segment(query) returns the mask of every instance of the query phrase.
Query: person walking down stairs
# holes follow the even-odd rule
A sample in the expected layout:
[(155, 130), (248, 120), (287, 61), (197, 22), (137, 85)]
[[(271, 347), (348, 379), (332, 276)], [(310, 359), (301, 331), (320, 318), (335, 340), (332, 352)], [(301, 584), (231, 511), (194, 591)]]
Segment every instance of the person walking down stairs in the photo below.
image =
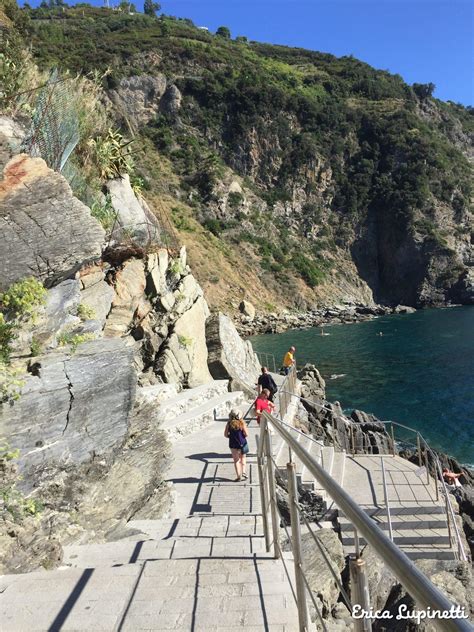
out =
[(260, 425), (261, 417), (263, 412), (273, 413), (275, 406), (271, 400), (270, 402), (270, 392), (268, 389), (264, 388), (258, 396), (256, 400), (255, 405), (257, 424)]
[(246, 471), (246, 455), (249, 451), (248, 440), (248, 429), (241, 411), (233, 409), (229, 415), (229, 420), (226, 425), (224, 432), (224, 436), (229, 439), (229, 445), (234, 463), (236, 474), (235, 482), (248, 478)]
[(259, 395), (263, 389), (267, 389), (270, 392), (269, 399), (272, 403), (277, 390), (277, 386), (272, 376), (269, 372), (267, 367), (263, 366), (261, 369), (261, 375), (259, 376), (257, 385)]

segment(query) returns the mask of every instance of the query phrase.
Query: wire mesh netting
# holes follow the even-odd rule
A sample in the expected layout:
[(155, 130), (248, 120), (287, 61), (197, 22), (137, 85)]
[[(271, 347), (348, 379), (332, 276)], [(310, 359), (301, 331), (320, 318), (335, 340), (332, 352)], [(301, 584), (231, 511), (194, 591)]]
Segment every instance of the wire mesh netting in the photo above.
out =
[(34, 109), (34, 113), (30, 129), (24, 140), (22, 148), (26, 153), (43, 158), (49, 167), (57, 171), (61, 171), (79, 141), (80, 137), (78, 122), (78, 110), (71, 80), (59, 78), (57, 70), (53, 70), (46, 85), (39, 92)]

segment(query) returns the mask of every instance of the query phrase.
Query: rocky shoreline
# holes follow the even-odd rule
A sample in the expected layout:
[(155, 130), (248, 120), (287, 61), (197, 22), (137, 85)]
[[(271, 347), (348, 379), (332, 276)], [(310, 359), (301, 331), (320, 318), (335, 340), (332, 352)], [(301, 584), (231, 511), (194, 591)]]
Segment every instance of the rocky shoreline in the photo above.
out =
[(238, 312), (233, 319), (240, 335), (247, 336), (274, 333), (282, 333), (290, 329), (296, 329), (362, 322), (382, 316), (393, 314), (407, 314), (416, 312), (415, 308), (409, 306), (399, 305), (392, 307), (380, 305), (346, 304), (315, 309), (303, 312), (289, 311), (285, 310), (279, 313), (257, 313), (253, 305), (247, 301), (241, 301)]

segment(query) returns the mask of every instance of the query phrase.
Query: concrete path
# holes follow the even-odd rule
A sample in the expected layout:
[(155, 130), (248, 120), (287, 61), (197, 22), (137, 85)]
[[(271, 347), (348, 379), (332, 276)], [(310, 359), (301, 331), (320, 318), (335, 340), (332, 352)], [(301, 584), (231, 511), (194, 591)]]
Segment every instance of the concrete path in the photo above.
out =
[[(212, 424), (174, 442), (175, 459), (168, 476), (175, 487), (175, 505), (166, 520), (143, 520), (130, 523), (137, 531), (137, 536), (117, 542), (66, 547), (63, 569), (0, 578), (0, 629), (4, 632), (31, 631), (160, 630), (235, 630), (244, 628), (248, 632), (265, 630), (292, 632), (298, 630), (296, 609), (289, 584), (281, 561), (275, 561), (265, 551), (260, 512), (260, 502), (255, 457), (249, 456), (248, 482), (236, 483), (226, 439), (223, 435), (225, 420), (217, 420)], [(255, 452), (255, 420), (251, 425), (250, 449)]]

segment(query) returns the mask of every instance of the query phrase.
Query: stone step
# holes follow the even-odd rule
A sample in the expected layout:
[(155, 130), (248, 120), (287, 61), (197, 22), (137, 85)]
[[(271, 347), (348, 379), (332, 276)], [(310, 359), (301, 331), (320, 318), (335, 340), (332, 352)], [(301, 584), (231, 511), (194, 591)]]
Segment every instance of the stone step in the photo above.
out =
[(222, 394), (192, 409), (180, 414), (173, 418), (168, 419), (162, 424), (162, 428), (167, 434), (169, 439), (173, 440), (193, 433), (208, 425), (213, 423), (216, 419), (227, 418), (229, 411), (234, 407), (243, 408), (243, 404), (246, 400), (245, 395), (240, 391), (235, 391)]
[[(12, 632), (59, 630), (122, 630), (126, 631), (172, 629), (189, 630), (194, 629), (211, 630), (233, 628), (237, 623), (248, 630), (271, 629), (297, 632), (297, 613), (281, 561), (254, 557), (247, 559), (204, 559), (194, 555), (194, 559), (164, 559), (104, 568), (89, 567), (37, 572), (0, 578), (0, 615), (3, 629)], [(262, 594), (265, 600), (265, 612), (262, 611)], [(292, 576), (292, 564), (287, 565)]]
[(178, 394), (177, 386), (174, 384), (166, 383), (164, 384), (159, 384), (141, 387), (137, 387), (136, 398), (137, 402), (143, 404), (150, 403), (158, 405), (174, 397)]
[(403, 549), (404, 553), (412, 560), (426, 559), (447, 560), (452, 560), (457, 559), (452, 549), (446, 548), (436, 548), (435, 546), (427, 547), (419, 546), (413, 545), (415, 546), (404, 546)]
[[(446, 511), (443, 505), (437, 505), (433, 503), (429, 504), (403, 505), (390, 501), (390, 512), (391, 516), (412, 516), (436, 514), (441, 514), (446, 515)], [(372, 517), (382, 517), (387, 515), (387, 511), (385, 507), (361, 506), (362, 509)]]
[[(424, 547), (428, 547), (428, 545), (446, 545), (450, 548), (450, 539), (447, 531), (444, 530), (418, 529), (406, 532), (402, 532), (394, 530), (393, 535), (393, 539), (394, 543), (402, 547), (409, 545), (415, 545)], [(353, 546), (355, 541), (352, 531), (351, 535), (341, 534), (341, 539), (344, 546)], [(359, 537), (360, 544), (368, 544), (363, 537)]]
[[(447, 521), (439, 514), (426, 514), (420, 517), (414, 516), (405, 516), (406, 519), (402, 520), (392, 519), (391, 522), (393, 530), (401, 531), (408, 530), (431, 529), (437, 530), (442, 529), (447, 529)], [(374, 523), (378, 525), (382, 530), (389, 530), (389, 526), (388, 519), (384, 516), (383, 518), (374, 520)], [(350, 522), (344, 518), (339, 518), (339, 523), (342, 531), (351, 531), (353, 528)]]
[(228, 380), (217, 380), (189, 389), (184, 390), (163, 402), (160, 406), (157, 412), (157, 419), (164, 422), (199, 406), (218, 396), (228, 393)]

